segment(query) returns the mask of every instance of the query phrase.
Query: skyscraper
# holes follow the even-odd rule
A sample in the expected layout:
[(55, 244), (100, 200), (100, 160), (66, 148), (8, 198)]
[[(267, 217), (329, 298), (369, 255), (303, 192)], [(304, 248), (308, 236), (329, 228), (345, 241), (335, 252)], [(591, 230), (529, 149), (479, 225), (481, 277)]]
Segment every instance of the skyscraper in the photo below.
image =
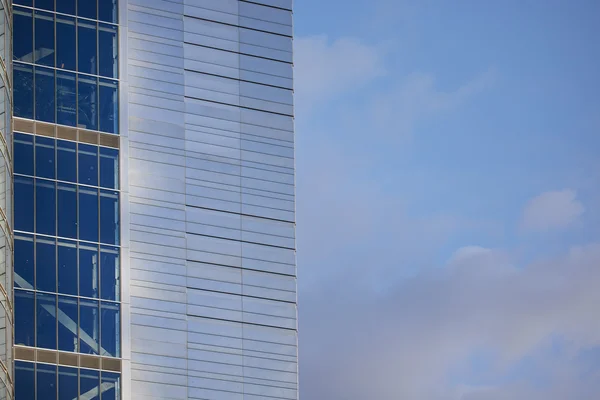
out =
[(0, 317), (0, 373), (3, 385), (0, 398), (23, 400), (96, 399), (297, 399), (297, 360), (294, 151), (291, 0), (14, 0), (12, 6), (1, 0), (2, 12), (0, 139), (2, 178), (0, 188), (0, 293), (3, 308)]

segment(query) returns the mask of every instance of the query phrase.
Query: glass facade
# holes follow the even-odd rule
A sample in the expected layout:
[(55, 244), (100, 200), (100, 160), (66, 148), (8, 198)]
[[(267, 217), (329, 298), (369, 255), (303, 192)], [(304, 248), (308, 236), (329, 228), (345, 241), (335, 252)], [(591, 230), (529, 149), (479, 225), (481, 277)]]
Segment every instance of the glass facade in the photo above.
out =
[[(12, 144), (12, 158), (7, 146), (4, 161), (4, 200), (2, 206), (12, 214), (8, 199), (14, 198), (14, 237), (4, 236), (4, 276), (14, 269), (14, 279), (0, 281), (4, 288), (14, 288), (14, 325), (14, 329), (6, 330), (5, 345), (14, 341), (16, 358), (14, 365), (15, 379), (7, 375), (5, 387), (13, 386), (16, 400), (77, 399), (121, 399), (120, 368), (113, 367), (121, 356), (121, 280), (119, 156), (118, 145), (110, 147), (88, 140), (93, 131), (119, 135), (118, 16), (116, 0), (14, 0), (12, 10), (12, 40), (4, 39), (5, 47), (14, 49), (12, 55), (3, 54), (2, 62), (11, 62), (13, 73), (13, 115), (18, 122), (14, 135), (5, 134), (4, 141)], [(35, 126), (39, 123), (52, 129), (80, 129), (87, 133), (65, 137), (39, 130), (24, 130), (20, 126)], [(13, 306), (7, 293), (3, 302), (5, 320), (12, 319)], [(2, 357), (8, 375), (12, 370), (12, 361)], [(10, 121), (10, 104), (4, 120), (7, 125)], [(58, 354), (55, 362), (48, 362), (49, 355)], [(10, 347), (5, 346), (5, 356), (12, 354)], [(9, 183), (12, 178), (15, 192), (11, 193)], [(110, 364), (110, 372), (102, 366)], [(5, 218), (7, 227), (12, 222)]]

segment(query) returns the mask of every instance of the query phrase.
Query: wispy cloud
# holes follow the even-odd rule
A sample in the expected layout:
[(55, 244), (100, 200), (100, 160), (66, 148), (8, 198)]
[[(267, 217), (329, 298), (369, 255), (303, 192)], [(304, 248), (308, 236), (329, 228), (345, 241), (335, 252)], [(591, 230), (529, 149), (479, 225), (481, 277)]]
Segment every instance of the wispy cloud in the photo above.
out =
[(542, 232), (554, 230), (569, 227), (579, 220), (585, 210), (583, 204), (577, 199), (577, 195), (575, 191), (571, 189), (566, 189), (558, 191), (551, 191), (540, 194), (529, 201), (524, 208), (522, 219), (522, 228), (527, 231)]

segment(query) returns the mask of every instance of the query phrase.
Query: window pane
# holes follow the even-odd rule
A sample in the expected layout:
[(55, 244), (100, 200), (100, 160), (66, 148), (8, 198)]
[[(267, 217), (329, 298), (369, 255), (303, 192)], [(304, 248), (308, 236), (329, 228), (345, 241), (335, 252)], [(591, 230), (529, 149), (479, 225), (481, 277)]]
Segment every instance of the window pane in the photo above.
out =
[(86, 354), (98, 354), (99, 329), (98, 306), (98, 301), (80, 299), (80, 323), (79, 336), (80, 352)]
[(37, 380), (36, 384), (37, 394), (37, 399), (52, 400), (56, 400), (57, 388), (57, 378), (56, 373), (57, 365), (49, 365), (37, 363), (36, 367), (37, 371)]
[(19, 176), (14, 176), (14, 219), (15, 229), (31, 232), (34, 231), (34, 194), (33, 179)]
[(101, 259), (100, 263), (101, 279), (101, 298), (107, 300), (119, 301), (120, 297), (120, 275), (119, 252), (119, 248), (111, 248), (102, 246), (101, 251)]
[(17, 5), (16, 4), (28, 6), (33, 6), (33, 0), (13, 0), (13, 4)]
[[(78, 34), (78, 71), (80, 72), (97, 75), (97, 31), (96, 24), (79, 19), (78, 20), (77, 24)], [(90, 0), (84, 0), (87, 2)]]
[(15, 399), (19, 400), (22, 399), (35, 399), (35, 382), (34, 365), (35, 364), (21, 361), (15, 361)]
[(77, 248), (75, 242), (63, 241), (59, 241), (58, 246), (58, 292), (73, 295), (78, 295), (77, 286), (78, 281), (77, 268)]
[(58, 71), (57, 74), (57, 123), (59, 124), (71, 126), (76, 126), (76, 110), (77, 106), (76, 99), (76, 81), (74, 73), (70, 73)]
[(33, 20), (31, 11), (14, 7), (13, 18), (13, 56), (14, 60), (22, 61), (31, 63), (33, 60), (32, 56), (33, 54)]
[(77, 352), (77, 337), (78, 315), (78, 310), (77, 299), (73, 297), (59, 296), (58, 299), (59, 314), (58, 323), (58, 350), (73, 352)]
[(27, 175), (33, 175), (33, 136), (19, 133), (14, 133), (14, 172)]
[(114, 189), (118, 189), (119, 177), (119, 171), (118, 167), (119, 157), (119, 151), (115, 149), (110, 148), (100, 147), (100, 186)]
[(28, 292), (20, 290), (14, 290), (15, 302), (15, 309), (14, 313), (15, 319), (15, 345), (31, 346), (35, 346), (35, 331), (34, 327), (35, 315), (35, 305), (33, 292)]
[(59, 375), (58, 383), (59, 393), (58, 400), (73, 400), (78, 398), (78, 370), (75, 368), (60, 366), (58, 367)]
[(28, 289), (32, 289), (34, 282), (34, 245), (33, 238), (28, 236), (15, 236), (14, 247), (14, 267), (15, 275), (14, 282), (16, 287)]
[(57, 0), (56, 9), (57, 12), (73, 15), (75, 15), (76, 11), (76, 9), (75, 5), (76, 1), (74, 0)]
[(119, 225), (119, 196), (118, 192), (115, 192), (102, 190), (100, 194), (100, 242), (110, 244), (119, 245), (119, 231), (120, 233)]
[(102, 329), (101, 333), (102, 341), (101, 345), (103, 350), (103, 355), (107, 355), (115, 357), (120, 357), (120, 307), (118, 303), (114, 303), (102, 302), (101, 307), (101, 325)]
[(97, 19), (97, 0), (78, 0), (77, 5), (78, 16), (93, 19)]
[(79, 176), (79, 183), (88, 185), (97, 186), (98, 184), (98, 147), (96, 146), (88, 145), (79, 143), (78, 152)]
[(36, 317), (37, 319), (36, 330), (37, 341), (36, 346), (42, 348), (53, 349), (57, 349), (56, 317), (56, 296), (54, 295), (36, 293), (37, 306)]
[[(35, 0), (35, 7), (38, 8), (47, 10), (54, 11), (54, 0)], [(57, 0), (58, 3), (62, 2), (60, 1), (62, 0)]]
[(52, 14), (36, 11), (35, 14), (35, 42), (34, 63), (47, 66), (54, 67), (55, 63), (54, 62), (54, 19)]
[(36, 232), (38, 233), (56, 236), (56, 208), (55, 185), (54, 181), (49, 181), (38, 179), (37, 178), (36, 183)]
[(121, 384), (121, 378), (120, 374), (102, 371), (101, 374), (101, 379), (104, 392), (102, 394), (102, 400), (121, 400), (120, 392)]
[(99, 26), (99, 75), (111, 78), (118, 78), (118, 36), (117, 34), (118, 30), (116, 26), (101, 24)]
[(116, 81), (112, 81), (101, 79), (99, 88), (100, 92), (100, 130), (104, 132), (114, 133), (118, 133), (118, 89), (118, 84)]
[(79, 187), (79, 239), (89, 241), (98, 242), (98, 218), (99, 214), (98, 195), (97, 190)]
[(98, 19), (106, 22), (117, 23), (118, 21), (118, 0), (99, 0), (99, 4), (98, 9), (99, 11), (99, 15)]
[(80, 296), (96, 298), (98, 297), (98, 278), (99, 274), (98, 257), (98, 248), (86, 245), (80, 245), (79, 254), (79, 270)]
[(55, 85), (54, 70), (46, 68), (36, 67), (35, 70), (35, 90), (36, 94), (35, 101), (35, 119), (42, 121), (54, 123), (55, 121)]
[(37, 135), (35, 143), (35, 150), (36, 176), (51, 179), (55, 179), (55, 140)]
[(77, 163), (76, 143), (62, 140), (57, 140), (57, 179), (72, 182), (77, 182), (77, 170), (75, 167)]
[[(76, 69), (76, 40), (75, 19), (73, 18), (62, 16), (56, 16), (56, 35), (57, 57), (57, 67), (60, 68), (75, 71)], [(60, 0), (59, 4), (63, 2)]]
[(14, 116), (31, 119), (33, 118), (33, 105), (34, 101), (33, 96), (34, 93), (33, 88), (33, 68), (30, 66), (14, 63), (13, 66), (13, 73), (14, 87), (13, 91), (14, 101)]
[(54, 241), (42, 239), (38, 236), (36, 239), (36, 289), (49, 292), (56, 292), (56, 246)]
[(97, 102), (97, 78), (84, 77), (80, 76), (78, 78), (78, 127), (94, 130), (97, 130), (98, 125)]
[(77, 197), (76, 186), (68, 184), (59, 183), (57, 184), (58, 192), (58, 236), (76, 239), (77, 237)]

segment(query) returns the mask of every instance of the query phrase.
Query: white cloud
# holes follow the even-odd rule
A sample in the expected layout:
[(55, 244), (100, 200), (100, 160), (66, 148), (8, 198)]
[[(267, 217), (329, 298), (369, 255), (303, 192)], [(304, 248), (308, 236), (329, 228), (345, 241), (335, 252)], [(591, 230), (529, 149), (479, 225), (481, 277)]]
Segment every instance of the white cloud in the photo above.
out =
[(523, 211), (522, 222), (522, 226), (524, 230), (543, 232), (568, 227), (578, 220), (584, 212), (585, 209), (581, 202), (577, 200), (576, 191), (569, 189), (558, 191), (551, 191), (543, 193), (530, 200), (525, 207)]

